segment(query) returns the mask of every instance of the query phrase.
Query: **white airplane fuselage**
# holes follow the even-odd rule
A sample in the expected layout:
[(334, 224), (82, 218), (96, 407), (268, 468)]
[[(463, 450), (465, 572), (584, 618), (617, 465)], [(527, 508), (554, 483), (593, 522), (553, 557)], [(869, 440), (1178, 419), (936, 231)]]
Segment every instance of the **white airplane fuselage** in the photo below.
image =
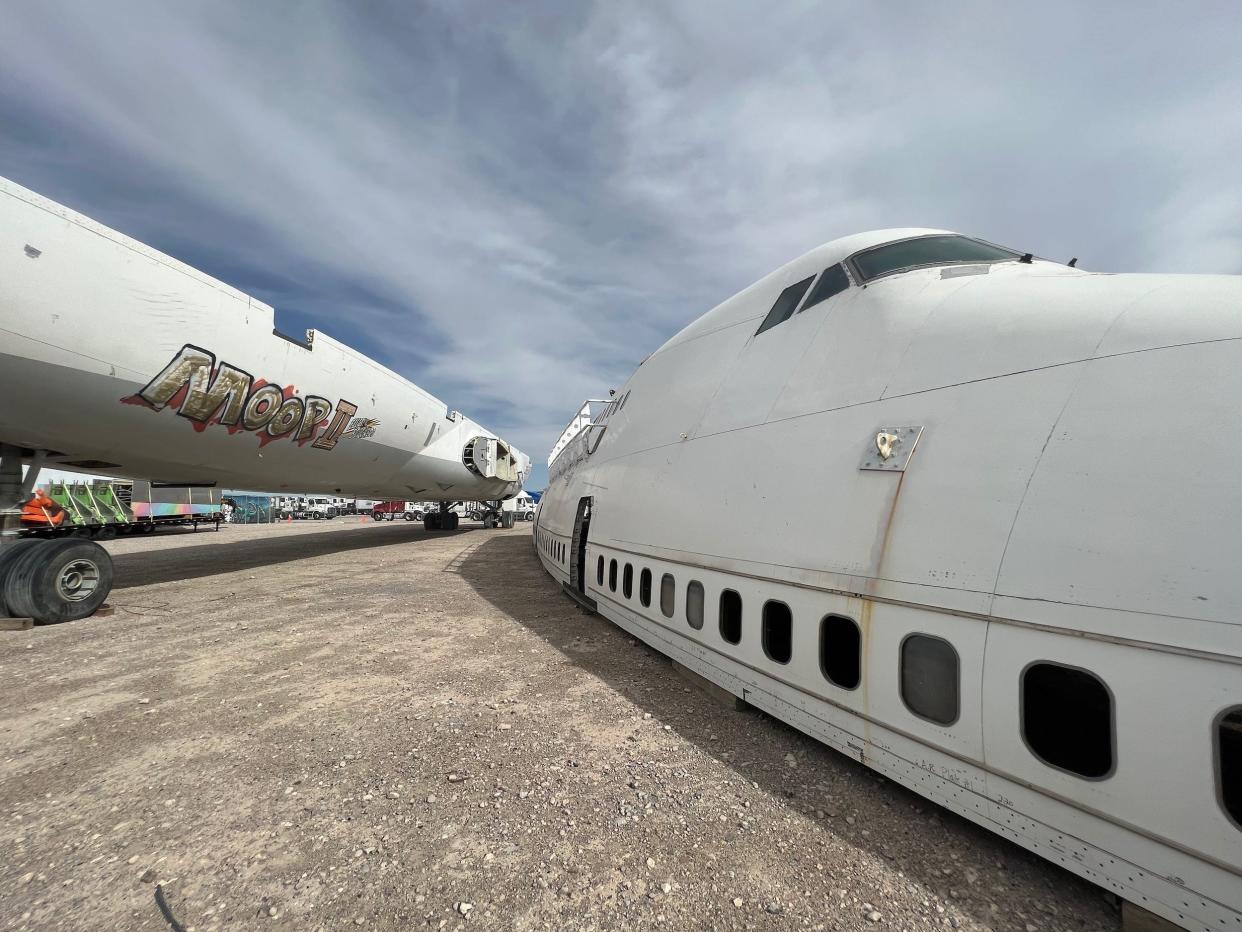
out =
[[(536, 549), (545, 569), (578, 599), (691, 670), (855, 759), (1152, 912), (1190, 929), (1239, 929), (1242, 918), (1242, 517), (1242, 433), (1235, 425), (1242, 388), (1242, 278), (1227, 276), (1095, 274), (1015, 254), (1002, 261), (939, 263), (866, 277), (851, 258), (878, 246), (942, 235), (939, 231), (897, 229), (836, 240), (799, 258), (693, 322), (645, 360), (588, 427), (579, 425), (560, 440), (536, 519)], [(757, 333), (787, 289), (809, 294), (832, 270), (845, 284), (833, 295)]]
[(376, 498), (435, 500), (499, 500), (518, 493), (530, 460), (501, 441), (498, 468), (469, 469), (462, 452), (474, 439), (496, 437), (408, 380), (324, 334), (312, 331), (302, 341), (277, 334), (272, 308), (196, 270), (10, 182), (0, 179), (0, 443), (48, 454), (48, 465), (179, 483), (202, 483), (269, 491), (297, 490)]

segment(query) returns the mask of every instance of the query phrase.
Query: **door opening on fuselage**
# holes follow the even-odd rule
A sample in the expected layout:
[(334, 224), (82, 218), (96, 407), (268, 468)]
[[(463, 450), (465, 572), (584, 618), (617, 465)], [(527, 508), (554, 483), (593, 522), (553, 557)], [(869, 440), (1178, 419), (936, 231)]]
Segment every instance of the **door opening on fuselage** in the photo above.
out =
[(593, 497), (587, 496), (580, 499), (577, 509), (573, 532), (572, 545), (573, 560), (571, 564), (571, 585), (585, 596), (586, 589), (587, 547)]

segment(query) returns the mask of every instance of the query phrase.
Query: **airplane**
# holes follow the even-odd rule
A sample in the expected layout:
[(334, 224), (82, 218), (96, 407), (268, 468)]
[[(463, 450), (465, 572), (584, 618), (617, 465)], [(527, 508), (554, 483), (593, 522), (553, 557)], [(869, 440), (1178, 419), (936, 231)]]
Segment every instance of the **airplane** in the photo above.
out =
[(610, 397), (585, 402), (554, 445), (533, 535), (537, 558), (568, 595), (707, 681), (919, 794), (1117, 895), (1127, 927), (1147, 921), (1203, 932), (1242, 928), (1242, 486), (1234, 471), (1242, 460), (1242, 279), (1232, 275), (1099, 274), (945, 230), (909, 228), (849, 235), (808, 252), (696, 319), (652, 353)]
[(0, 614), (55, 622), (88, 617), (106, 600), (113, 576), (107, 551), (89, 539), (17, 540), (22, 503), (29, 499), (43, 467), (61, 467), (106, 475), (140, 477), (173, 486), (210, 486), (440, 502), (440, 509), (423, 516), (428, 530), (453, 530), (459, 519), (448, 505), (463, 500), (498, 503), (518, 495), (530, 470), (530, 457), (400, 375), (317, 330), (291, 337), (275, 329), (273, 308), (193, 268), (5, 179), (0, 179), (0, 520)]

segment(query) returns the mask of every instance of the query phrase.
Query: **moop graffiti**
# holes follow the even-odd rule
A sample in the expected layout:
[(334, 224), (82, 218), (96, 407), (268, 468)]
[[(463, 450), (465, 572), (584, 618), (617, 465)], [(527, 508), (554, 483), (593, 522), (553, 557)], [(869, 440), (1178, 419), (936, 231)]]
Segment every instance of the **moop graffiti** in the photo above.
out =
[[(331, 450), (346, 433), (352, 421), (356, 423), (357, 406), (341, 398), (334, 405), (329, 399), (311, 394), (299, 395), (293, 386), (282, 386), (268, 382), (222, 360), (217, 365), (214, 353), (187, 343), (150, 382), (136, 394), (122, 399), (122, 403), (144, 406), (156, 411), (173, 408), (200, 432), (213, 424), (223, 425), (232, 433), (244, 431), (254, 433), (262, 445), (283, 438), (321, 450)], [(369, 437), (380, 422), (370, 418), (366, 423), (370, 430), (353, 432), (353, 436)]]

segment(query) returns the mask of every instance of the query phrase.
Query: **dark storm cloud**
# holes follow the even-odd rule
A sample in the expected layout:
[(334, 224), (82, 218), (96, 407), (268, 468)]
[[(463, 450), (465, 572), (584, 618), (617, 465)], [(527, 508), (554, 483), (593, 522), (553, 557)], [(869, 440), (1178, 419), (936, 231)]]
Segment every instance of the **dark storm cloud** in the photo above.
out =
[(1065, 6), (687, 3), (670, 8), (611, 4), (28, 4), (9, 8), (0, 37), (0, 172), (270, 301), (284, 329), (315, 326), (365, 350), (540, 458), (578, 401), (619, 383), (634, 364), (689, 319), (799, 253), (837, 235), (884, 226), (925, 225), (959, 229), (1097, 269), (1242, 272), (1242, 206), (1236, 164), (1242, 145), (1242, 73), (1233, 46), (1241, 24), (1237, 4)]

